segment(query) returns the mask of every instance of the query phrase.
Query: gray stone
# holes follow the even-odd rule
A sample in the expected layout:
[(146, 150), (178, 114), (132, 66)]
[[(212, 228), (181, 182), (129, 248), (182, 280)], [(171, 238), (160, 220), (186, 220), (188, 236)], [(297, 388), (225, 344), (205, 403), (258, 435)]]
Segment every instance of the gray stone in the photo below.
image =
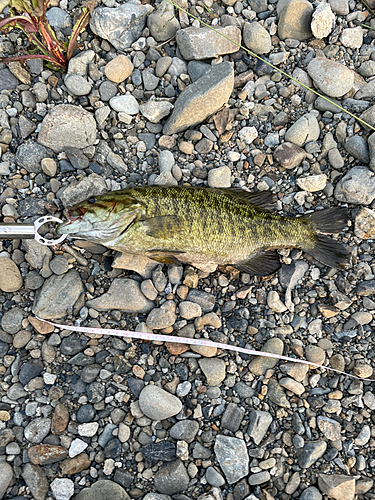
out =
[(36, 418), (28, 424), (24, 430), (24, 435), (27, 440), (32, 443), (36, 444), (40, 444), (47, 435), (49, 434), (51, 426), (51, 420), (47, 418)]
[(176, 101), (172, 114), (164, 126), (163, 131), (164, 135), (170, 135), (185, 130), (191, 126), (195, 126), (203, 121), (209, 116), (215, 113), (223, 104), (227, 102), (233, 89), (234, 81), (234, 74), (232, 64), (225, 62), (214, 66), (209, 70), (198, 80), (194, 83), (188, 86), (180, 95)]
[(141, 291), (139, 283), (131, 279), (117, 278), (112, 282), (108, 291), (104, 294), (87, 302), (87, 306), (100, 311), (105, 311), (113, 309), (130, 313), (147, 313), (154, 307), (154, 303), (145, 297)]
[(268, 387), (267, 396), (270, 401), (282, 407), (289, 408), (290, 404), (284, 391), (280, 385), (276, 380), (272, 379), (270, 379), (268, 385)]
[(44, 119), (41, 126), (38, 137), (38, 142), (47, 147), (57, 152), (63, 151), (65, 147), (69, 146), (81, 149), (93, 145), (96, 139), (96, 123), (92, 114), (77, 106), (66, 104), (61, 104), (52, 108)]
[(229, 188), (231, 185), (231, 171), (229, 167), (225, 166), (220, 167), (211, 169), (208, 173), (207, 183), (210, 188)]
[(271, 477), (269, 472), (267, 471), (262, 471), (262, 472), (251, 474), (248, 479), (248, 482), (250, 486), (254, 486), (259, 485), (265, 483), (269, 481)]
[(22, 327), (22, 322), (24, 317), (23, 312), (21, 308), (16, 307), (5, 312), (1, 319), (1, 326), (5, 332), (10, 334), (14, 334), (18, 332)]
[(36, 125), (30, 120), (28, 119), (23, 115), (21, 115), (19, 119), (19, 126), (22, 138), (25, 139), (36, 129)]
[(91, 91), (92, 86), (83, 76), (75, 74), (68, 74), (64, 82), (69, 92), (75, 96), (81, 96), (88, 95)]
[(2, 68), (4, 69), (0, 69), (0, 92), (4, 90), (12, 90), (16, 88), (20, 82), (18, 80), (10, 71), (8, 68)]
[(83, 285), (79, 273), (75, 270), (71, 270), (67, 273), (60, 276), (54, 275), (47, 279), (44, 283), (39, 295), (35, 299), (32, 310), (33, 314), (43, 319), (52, 320), (65, 317), (68, 314), (72, 314), (72, 308), (83, 292)]
[(170, 102), (166, 101), (157, 101), (152, 100), (140, 105), (140, 110), (142, 114), (146, 118), (152, 123), (160, 123), (161, 120), (167, 116), (168, 116), (173, 106)]
[[(249, 370), (255, 375), (259, 376), (265, 374), (268, 369), (274, 368), (279, 361), (275, 358), (261, 357), (257, 356), (250, 362), (249, 366)], [(280, 355), (282, 355), (284, 347), (284, 344), (281, 339), (276, 337), (267, 341), (262, 348), (262, 351)]]
[(153, 309), (149, 314), (146, 320), (147, 326), (152, 329), (163, 329), (171, 326), (175, 323), (176, 317), (176, 306), (173, 300), (167, 300), (158, 308)]
[(71, 23), (69, 15), (66, 11), (57, 7), (53, 7), (47, 10), (46, 16), (48, 20), (50, 25), (55, 28), (62, 28), (71, 27)]
[(288, 169), (292, 169), (298, 166), (304, 160), (306, 156), (306, 152), (301, 148), (292, 142), (285, 142), (277, 147), (274, 153), (274, 158), (277, 163), (283, 168)]
[(335, 23), (335, 16), (333, 13), (329, 4), (325, 2), (321, 2), (316, 8), (312, 16), (311, 29), (312, 33), (315, 38), (321, 39), (326, 37), (330, 34), (334, 27)]
[(244, 411), (238, 406), (234, 403), (229, 403), (222, 417), (221, 421), (221, 425), (224, 429), (228, 429), (230, 431), (234, 433), (239, 429), (242, 421), (245, 415)]
[(193, 420), (185, 420), (178, 422), (170, 429), (169, 433), (172, 438), (177, 440), (181, 440), (189, 443), (193, 442), (196, 435), (199, 429), (199, 425), (197, 421)]
[(306, 469), (312, 466), (318, 459), (322, 457), (325, 452), (328, 444), (324, 441), (317, 441), (315, 442), (307, 442), (304, 446), (302, 452), (298, 458), (298, 463), (301, 468)]
[(327, 95), (331, 97), (341, 97), (352, 89), (354, 81), (354, 72), (342, 64), (323, 57), (318, 57), (311, 60), (307, 67), (307, 70), (310, 76), (319, 89)]
[(307, 143), (312, 141), (316, 141), (319, 137), (320, 133), (320, 128), (315, 114), (311, 113), (307, 113), (296, 121), (287, 131), (285, 135), (285, 140), (293, 143), (298, 146), (302, 147)]
[(375, 178), (373, 173), (367, 168), (363, 166), (359, 166), (353, 168), (340, 180), (336, 186), (334, 193), (335, 198), (339, 201), (356, 204), (367, 205), (371, 204), (375, 197)]
[(342, 32), (340, 38), (341, 43), (346, 47), (352, 49), (358, 49), (362, 47), (363, 41), (363, 30), (361, 26), (358, 26), (354, 28), (345, 28)]
[(332, 441), (339, 441), (341, 438), (341, 425), (336, 421), (327, 417), (318, 416), (317, 421), (318, 426), (321, 431), (326, 438)]
[(74, 494), (74, 484), (72, 480), (67, 478), (57, 478), (52, 481), (50, 487), (55, 500), (69, 500)]
[(257, 54), (268, 54), (270, 51), (272, 46), (271, 42), (271, 38), (267, 30), (261, 25), (255, 21), (251, 23), (246, 23), (243, 29), (243, 42), (245, 46)]
[(307, 488), (301, 493), (300, 500), (322, 500), (322, 496), (318, 489), (316, 487), (312, 486)]
[(155, 69), (149, 68), (142, 71), (142, 77), (143, 83), (145, 90), (150, 91), (151, 91), (156, 89), (159, 83), (159, 78), (154, 75), (154, 70)]
[(84, 77), (88, 75), (89, 69), (90, 64), (94, 61), (95, 56), (95, 52), (92, 50), (88, 50), (78, 53), (77, 55), (70, 59), (68, 67), (68, 74), (75, 74)]
[(249, 458), (245, 442), (241, 439), (222, 435), (218, 435), (216, 438), (214, 448), (215, 454), (220, 466), (223, 471), (228, 483), (233, 484), (237, 482), (244, 477), (248, 475), (249, 471)]
[(178, 398), (155, 385), (147, 385), (142, 391), (139, 398), (139, 404), (142, 411), (145, 415), (154, 420), (164, 420), (179, 413), (182, 408), (182, 403)]
[(306, 0), (285, 0), (282, 4), (282, 8), (279, 12), (278, 35), (281, 40), (288, 39), (288, 38), (302, 41), (311, 37), (312, 35), (310, 26), (312, 17), (313, 9), (310, 3)]
[(129, 496), (123, 488), (118, 484), (112, 481), (108, 480), (98, 480), (89, 488), (85, 488), (77, 495), (73, 497), (73, 500), (102, 500), (106, 499), (117, 500), (130, 500)]
[(63, 192), (61, 195), (61, 201), (65, 207), (70, 207), (79, 203), (87, 199), (91, 196), (104, 194), (107, 190), (107, 186), (103, 178), (96, 174), (92, 174), (87, 177), (85, 177), (77, 183), (69, 185)]
[(344, 165), (345, 163), (343, 158), (338, 148), (334, 148), (328, 151), (328, 159), (331, 166), (336, 169), (341, 169)]
[(111, 108), (117, 112), (123, 112), (129, 115), (134, 115), (138, 114), (139, 110), (139, 105), (136, 99), (131, 94), (122, 95), (116, 96), (111, 98), (109, 102)]
[(349, 4), (348, 0), (329, 0), (329, 3), (333, 12), (338, 15), (342, 16), (346, 16), (349, 12)]
[(193, 27), (189, 27), (178, 31), (176, 37), (177, 44), (182, 55), (185, 60), (199, 60), (215, 58), (221, 55), (237, 52), (241, 43), (241, 32), (236, 26), (229, 26), (225, 27), (218, 27), (214, 31), (207, 27), (203, 27), (197, 28)]
[(212, 67), (208, 64), (201, 61), (194, 61), (194, 60), (189, 62), (187, 67), (188, 69), (188, 73), (192, 82), (194, 82), (198, 80), (207, 70), (211, 68)]
[(32, 141), (22, 144), (17, 148), (16, 159), (18, 166), (25, 168), (28, 172), (33, 173), (39, 173), (42, 171), (40, 163), (45, 158), (51, 158), (53, 154), (51, 150)]
[(217, 472), (213, 467), (208, 467), (206, 471), (205, 478), (207, 481), (211, 486), (219, 488), (219, 487), (224, 485), (225, 484), (225, 480), (222, 475)]
[(146, 24), (147, 15), (153, 10), (150, 5), (143, 5), (136, 0), (130, 0), (130, 1), (115, 8), (105, 7), (99, 7), (94, 9), (90, 24), (91, 29), (95, 34), (104, 39), (109, 41), (117, 50), (123, 50), (130, 47), (140, 36)]
[(356, 135), (352, 135), (354, 136), (349, 137), (345, 143), (345, 150), (351, 155), (363, 163), (369, 163), (370, 161), (369, 152), (367, 144), (365, 140), (362, 136)]
[(189, 476), (183, 463), (179, 458), (177, 460), (162, 466), (155, 475), (154, 482), (156, 490), (163, 494), (167, 495), (171, 495), (185, 491), (187, 489), (189, 482)]
[(8, 488), (12, 481), (13, 477), (13, 469), (11, 465), (4, 461), (3, 461), (1, 462), (0, 463), (0, 498), (1, 500), (4, 496)]
[(38, 465), (27, 463), (23, 468), (22, 472), (22, 476), (24, 480), (35, 500), (44, 500), (48, 491), (49, 487), (46, 475), (43, 469)]
[(205, 358), (198, 361), (200, 367), (206, 378), (207, 384), (210, 386), (216, 386), (220, 384), (225, 378), (226, 373), (225, 364), (223, 360), (216, 358)]
[(164, 0), (158, 5), (157, 10), (152, 12), (148, 17), (147, 24), (152, 36), (156, 41), (161, 42), (166, 41), (174, 37), (176, 33), (180, 28), (180, 24), (175, 16), (174, 11), (174, 6), (166, 1)]

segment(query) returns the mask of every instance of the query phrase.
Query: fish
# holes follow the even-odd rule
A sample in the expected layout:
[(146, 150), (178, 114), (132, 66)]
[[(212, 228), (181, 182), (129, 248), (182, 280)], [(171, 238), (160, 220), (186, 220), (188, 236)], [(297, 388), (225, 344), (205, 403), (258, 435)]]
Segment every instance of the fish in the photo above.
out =
[(254, 276), (268, 276), (276, 272), (281, 266), (278, 249), (289, 248), (301, 249), (322, 264), (335, 268), (344, 269), (349, 266), (348, 253), (344, 245), (325, 235), (342, 232), (348, 222), (348, 210), (342, 206), (318, 210), (310, 214), (297, 217), (282, 216), (275, 212), (275, 195), (269, 191), (251, 192), (238, 188), (227, 189), (184, 186), (167, 187), (163, 186), (146, 186), (128, 188), (92, 197), (66, 210), (67, 221), (57, 227), (57, 234), (96, 242), (117, 251), (143, 256), (165, 264), (187, 263), (229, 265)]

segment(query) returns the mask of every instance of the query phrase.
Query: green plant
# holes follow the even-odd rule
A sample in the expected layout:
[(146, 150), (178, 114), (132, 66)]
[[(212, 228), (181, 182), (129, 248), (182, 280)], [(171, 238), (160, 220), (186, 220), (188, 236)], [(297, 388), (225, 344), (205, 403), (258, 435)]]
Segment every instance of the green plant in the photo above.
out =
[(84, 3), (81, 8), (81, 13), (73, 28), (68, 42), (64, 43), (58, 39), (54, 30), (49, 24), (46, 14), (50, 0), (0, 0), (0, 9), (1, 13), (7, 6), (9, 9), (9, 15), (4, 19), (0, 21), (0, 30), (6, 33), (15, 28), (22, 30), (29, 40), (36, 48), (29, 51), (29, 54), (6, 57), (0, 57), (0, 62), (24, 61), (32, 59), (42, 59), (48, 63), (53, 69), (61, 69), (66, 70), (69, 61), (73, 54), (74, 49), (77, 47), (77, 39), (80, 33), (82, 33), (89, 21), (96, 0), (89, 0)]

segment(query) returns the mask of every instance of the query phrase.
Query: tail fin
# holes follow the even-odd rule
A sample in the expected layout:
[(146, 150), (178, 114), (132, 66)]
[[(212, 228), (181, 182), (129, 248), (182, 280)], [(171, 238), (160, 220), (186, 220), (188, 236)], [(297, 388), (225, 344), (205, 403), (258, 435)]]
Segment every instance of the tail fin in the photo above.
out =
[(347, 225), (348, 219), (348, 209), (343, 207), (336, 207), (317, 211), (307, 216), (307, 217), (315, 226), (315, 230), (320, 233), (328, 233), (326, 234), (338, 233), (344, 230)]
[(336, 242), (331, 238), (321, 234), (316, 234), (315, 239), (315, 244), (313, 248), (308, 248), (307, 252), (318, 261), (325, 265), (335, 268), (343, 269), (349, 267), (349, 256), (348, 252), (342, 243)]
[(315, 236), (315, 243), (313, 247), (305, 250), (318, 261), (328, 266), (342, 269), (349, 266), (349, 262), (348, 253), (344, 245), (330, 238), (318, 233), (339, 233), (346, 227), (348, 220), (348, 212), (347, 208), (340, 208), (336, 207), (317, 211), (307, 217), (312, 222), (317, 233)]

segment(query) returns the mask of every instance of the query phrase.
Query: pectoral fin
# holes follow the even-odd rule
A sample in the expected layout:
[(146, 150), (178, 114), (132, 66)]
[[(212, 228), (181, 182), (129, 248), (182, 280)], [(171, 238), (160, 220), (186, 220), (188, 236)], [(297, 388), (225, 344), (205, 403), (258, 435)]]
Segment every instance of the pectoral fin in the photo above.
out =
[(234, 267), (243, 272), (256, 276), (264, 277), (272, 274), (278, 270), (281, 266), (278, 253), (274, 250), (269, 250), (261, 253), (247, 260), (235, 264)]

